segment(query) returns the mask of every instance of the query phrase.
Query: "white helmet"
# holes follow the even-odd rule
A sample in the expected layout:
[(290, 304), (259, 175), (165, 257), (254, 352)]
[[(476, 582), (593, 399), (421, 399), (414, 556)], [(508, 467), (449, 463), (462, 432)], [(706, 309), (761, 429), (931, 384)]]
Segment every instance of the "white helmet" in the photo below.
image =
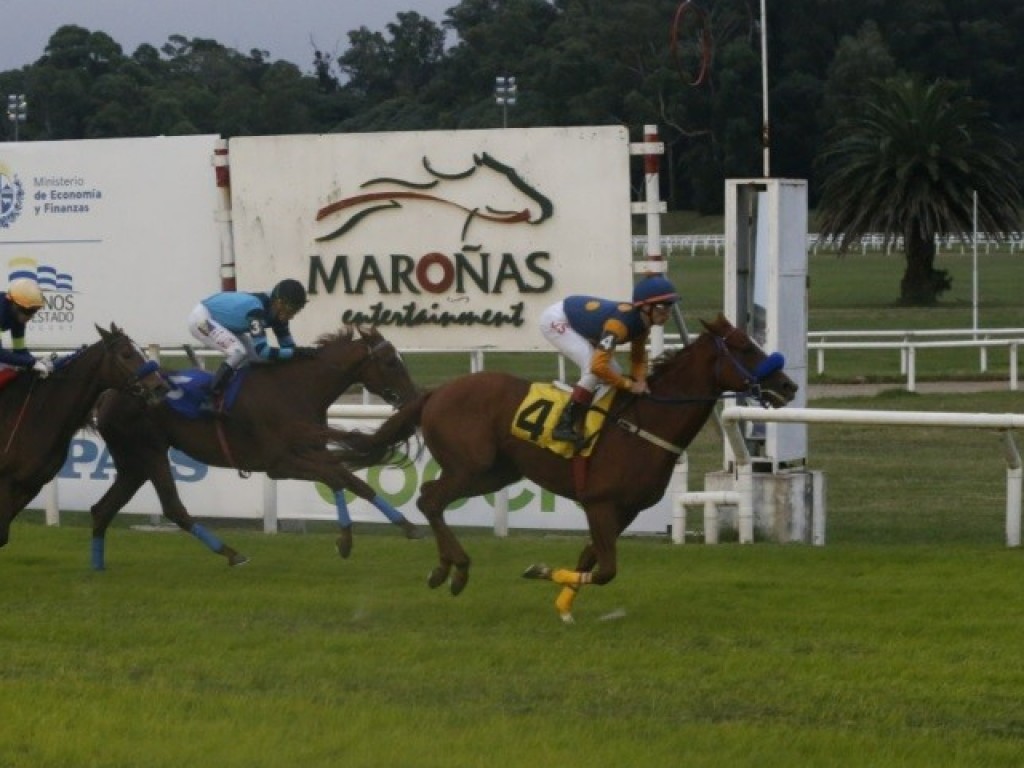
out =
[(38, 284), (30, 278), (19, 278), (12, 281), (8, 286), (7, 295), (12, 302), (23, 309), (28, 311), (37, 310), (44, 305), (43, 296)]

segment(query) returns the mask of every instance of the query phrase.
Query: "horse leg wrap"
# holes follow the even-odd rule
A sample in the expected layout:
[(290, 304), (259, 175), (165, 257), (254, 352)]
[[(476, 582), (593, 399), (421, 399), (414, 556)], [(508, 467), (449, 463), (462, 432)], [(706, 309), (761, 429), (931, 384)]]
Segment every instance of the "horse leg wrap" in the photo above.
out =
[(101, 571), (105, 569), (105, 539), (101, 537), (93, 537), (91, 541), (91, 566), (93, 570)]
[[(565, 586), (560, 592), (555, 602), (556, 607), (565, 622), (571, 621), (571, 615), (572, 607), (579, 590), (579, 586)], [(569, 617), (568, 621), (565, 617)]]
[(583, 572), (573, 571), (566, 569), (556, 569), (551, 574), (551, 580), (556, 583), (566, 586), (578, 586), (591, 583), (592, 579), (592, 574), (588, 572)]
[(370, 501), (374, 506), (383, 513), (388, 520), (392, 523), (400, 526), (407, 522), (405, 517), (393, 506), (378, 494)]
[(348, 508), (344, 490), (336, 490), (334, 494), (338, 522), (340, 527), (345, 528), (350, 528), (352, 523)]
[(218, 537), (207, 530), (202, 525), (195, 523), (192, 527), (190, 533), (205, 544), (209, 549), (215, 553), (220, 553), (224, 546)]

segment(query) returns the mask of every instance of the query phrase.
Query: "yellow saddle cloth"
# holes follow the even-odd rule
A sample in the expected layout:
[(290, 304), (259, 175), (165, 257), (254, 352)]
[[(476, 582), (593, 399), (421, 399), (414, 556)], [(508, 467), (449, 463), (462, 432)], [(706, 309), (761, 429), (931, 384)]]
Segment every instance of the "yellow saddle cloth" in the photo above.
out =
[[(534, 383), (517, 410), (509, 432), (515, 437), (528, 441), (566, 458), (576, 455), (574, 443), (552, 440), (551, 433), (569, 399), (569, 393), (551, 384)], [(603, 425), (607, 411), (616, 391), (610, 388), (590, 406), (585, 419), (584, 431), (587, 438), (599, 431)], [(590, 454), (596, 441), (589, 439), (584, 441), (585, 446), (579, 454), (586, 456)]]

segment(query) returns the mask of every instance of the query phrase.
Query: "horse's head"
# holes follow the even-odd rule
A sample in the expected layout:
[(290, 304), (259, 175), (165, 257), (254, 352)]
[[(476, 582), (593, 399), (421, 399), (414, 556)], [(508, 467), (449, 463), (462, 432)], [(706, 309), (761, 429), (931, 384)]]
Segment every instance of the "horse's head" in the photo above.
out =
[(358, 326), (359, 340), (366, 346), (367, 356), (361, 365), (359, 371), (359, 378), (365, 388), (395, 407), (399, 407), (415, 398), (419, 393), (400, 354), (391, 342), (384, 338), (376, 328), (368, 326)]
[(102, 374), (110, 388), (130, 391), (139, 396), (148, 404), (152, 405), (160, 401), (170, 390), (160, 373), (158, 364), (154, 361), (149, 360), (144, 351), (133, 342), (122, 330), (112, 324), (109, 330), (96, 326), (104, 345), (105, 355)]
[(717, 383), (721, 390), (747, 394), (757, 399), (763, 405), (775, 408), (784, 406), (793, 400), (799, 387), (783, 372), (784, 358), (779, 352), (767, 354), (742, 330), (734, 326), (720, 313), (712, 323), (701, 321), (714, 345), (717, 353), (715, 372)]

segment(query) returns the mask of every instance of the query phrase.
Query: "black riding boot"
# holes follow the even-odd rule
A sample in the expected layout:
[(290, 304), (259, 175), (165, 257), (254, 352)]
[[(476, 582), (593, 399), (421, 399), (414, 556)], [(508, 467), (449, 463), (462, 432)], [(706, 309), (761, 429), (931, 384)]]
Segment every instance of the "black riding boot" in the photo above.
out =
[(212, 413), (217, 411), (217, 404), (221, 397), (228, 383), (231, 379), (235, 371), (227, 362), (221, 364), (214, 376), (207, 396), (200, 405), (200, 411)]
[(557, 441), (576, 442), (579, 438), (579, 434), (576, 429), (577, 418), (582, 415), (581, 412), (585, 409), (584, 405), (573, 400), (570, 400), (562, 412), (558, 422), (552, 431), (552, 439)]

